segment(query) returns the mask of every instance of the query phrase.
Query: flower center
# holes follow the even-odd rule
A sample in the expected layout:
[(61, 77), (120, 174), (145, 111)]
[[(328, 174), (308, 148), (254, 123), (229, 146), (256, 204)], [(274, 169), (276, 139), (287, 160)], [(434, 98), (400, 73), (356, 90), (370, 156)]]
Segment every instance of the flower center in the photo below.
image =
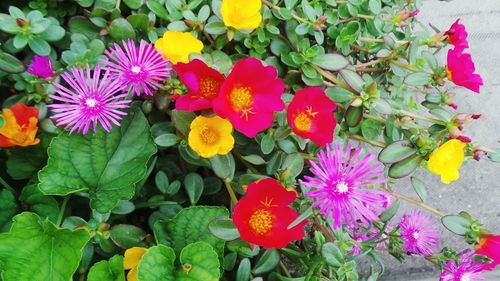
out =
[(465, 273), (461, 276), (460, 281), (471, 281), (471, 277), (470, 273)]
[(299, 114), (295, 116), (294, 121), (294, 123), (296, 127), (299, 131), (308, 131), (310, 128), (312, 124), (312, 119), (304, 112), (300, 112)]
[(260, 235), (261, 235), (265, 234), (271, 230), (272, 226), (272, 219), (271, 214), (269, 211), (260, 209), (260, 210), (255, 211), (252, 215), (249, 221), (250, 226), (254, 232)]
[(253, 102), (253, 100), (250, 89), (247, 87), (237, 87), (232, 90), (229, 97), (230, 99), (231, 107), (236, 111), (242, 111), (249, 108), (250, 106)]
[(349, 190), (349, 185), (344, 181), (342, 180), (336, 184), (336, 191), (341, 194), (347, 193)]
[(131, 71), (132, 73), (137, 74), (141, 72), (141, 67), (139, 66), (132, 66)]
[(96, 106), (97, 102), (97, 100), (93, 98), (88, 98), (85, 100), (85, 104), (90, 108), (94, 108)]
[(212, 97), (217, 95), (220, 84), (216, 80), (208, 78), (202, 78), (200, 82), (200, 96), (203, 97)]
[(216, 142), (218, 138), (218, 134), (211, 129), (211, 128), (206, 127), (202, 129), (200, 133), (200, 138), (204, 144), (205, 143), (207, 145), (211, 145), (215, 143)]
[(420, 235), (418, 231), (414, 231), (412, 235), (414, 239), (418, 239)]
[(448, 67), (447, 65), (446, 67), (446, 71), (447, 77), (449, 81), (452, 81), (452, 73)]

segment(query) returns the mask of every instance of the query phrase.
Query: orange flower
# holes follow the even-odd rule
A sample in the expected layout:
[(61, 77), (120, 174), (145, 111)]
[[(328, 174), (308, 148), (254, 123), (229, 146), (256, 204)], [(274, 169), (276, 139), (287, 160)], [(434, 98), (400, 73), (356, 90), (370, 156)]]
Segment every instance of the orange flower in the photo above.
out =
[(0, 128), (0, 147), (25, 146), (35, 145), (39, 143), (40, 139), (36, 138), (38, 118), (39, 110), (34, 107), (29, 107), (22, 103), (18, 103), (9, 108), (4, 108), (0, 116), (3, 120), (3, 124)]

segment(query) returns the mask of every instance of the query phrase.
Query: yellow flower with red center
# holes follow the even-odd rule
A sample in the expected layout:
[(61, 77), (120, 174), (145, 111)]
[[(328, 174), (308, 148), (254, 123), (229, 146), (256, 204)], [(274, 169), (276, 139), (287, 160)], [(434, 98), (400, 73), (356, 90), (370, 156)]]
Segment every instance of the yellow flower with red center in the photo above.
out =
[(305, 139), (309, 139), (318, 146), (323, 146), (332, 142), (333, 138), (334, 130), (336, 126), (336, 121), (333, 113), (336, 108), (335, 103), (331, 100), (320, 87), (311, 87), (297, 91), (287, 110), (287, 116), (288, 122), (295, 134)]
[(208, 158), (217, 155), (224, 155), (230, 152), (234, 145), (234, 139), (232, 135), (232, 126), (230, 122), (217, 116), (208, 117), (198, 116), (192, 122), (190, 126), (191, 130), (188, 136), (188, 144), (196, 153), (203, 157)]
[(127, 275), (127, 281), (138, 281), (137, 272), (138, 265), (141, 260), (143, 256), (147, 251), (147, 248), (137, 247), (133, 247), (126, 250), (124, 256), (124, 260), (123, 265), (125, 270), (129, 270), (128, 274)]
[(201, 54), (203, 47), (203, 43), (195, 37), (192, 33), (188, 32), (172, 31), (166, 31), (163, 36), (164, 37), (158, 39), (155, 43), (155, 48), (162, 54), (164, 58), (168, 58), (173, 65), (179, 62), (185, 63), (189, 62), (189, 55), (194, 53), (195, 54)]
[(431, 154), (429, 158), (428, 165), (429, 170), (433, 173), (441, 176), (441, 182), (448, 184), (452, 181), (459, 179), (459, 173), (458, 171), (461, 166), (464, 159), (464, 149), (466, 145), (459, 140), (455, 139), (451, 139), (446, 142), (438, 148)]
[(0, 116), (3, 120), (3, 125), (0, 129), (0, 147), (25, 146), (35, 145), (39, 143), (40, 140), (35, 137), (38, 129), (37, 122), (38, 124), (38, 116), (39, 112), (37, 108), (33, 107), (29, 107), (22, 103), (18, 103), (9, 108), (4, 108)]
[(223, 0), (221, 4), (221, 12), (223, 19), (224, 24), (227, 26), (232, 27), (238, 30), (245, 29), (254, 29), (258, 27), (262, 19), (262, 14), (261, 16), (260, 11), (262, 4), (261, 0)]

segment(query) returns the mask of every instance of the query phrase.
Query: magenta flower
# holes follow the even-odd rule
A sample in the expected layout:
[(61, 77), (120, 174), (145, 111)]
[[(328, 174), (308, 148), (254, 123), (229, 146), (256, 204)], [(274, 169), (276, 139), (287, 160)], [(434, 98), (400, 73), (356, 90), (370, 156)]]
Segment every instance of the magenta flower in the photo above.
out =
[(388, 181), (388, 179), (381, 177), (384, 172), (383, 166), (379, 163), (372, 162), (376, 157), (372, 154), (367, 154), (361, 157), (362, 148), (358, 147), (353, 152), (350, 144), (347, 145), (346, 151), (344, 154), (342, 145), (334, 143), (332, 149), (328, 146), (318, 154), (317, 163), (310, 160), (311, 170), (315, 177), (305, 176), (305, 181), (302, 181), (302, 185), (311, 190), (306, 190), (305, 195), (314, 200), (313, 207), (319, 207), (319, 212), (324, 215), (327, 220), (333, 219), (332, 225), (334, 229), (340, 228), (344, 222), (349, 227), (355, 228), (358, 224), (356, 220), (360, 220), (363, 224), (368, 225), (370, 221), (379, 220), (378, 213), (387, 208), (383, 205), (387, 202), (388, 193), (381, 190), (360, 188), (364, 186), (380, 184)]
[(475, 74), (475, 66), (472, 60), (471, 55), (466, 53), (461, 53), (464, 51), (456, 48), (448, 51), (447, 59), (447, 63), (446, 70), (448, 79), (457, 85), (467, 88), (477, 93), (480, 93), (480, 88), (483, 84), (483, 80), (479, 74)]
[(458, 262), (455, 260), (451, 260), (443, 264), (444, 268), (440, 275), (440, 281), (475, 281), (486, 280), (486, 277), (482, 273), (484, 266), (483, 264), (477, 261), (473, 261), (474, 254), (471, 250), (467, 250), (460, 255), (460, 261)]
[(431, 217), (420, 211), (415, 210), (404, 214), (399, 224), (401, 236), (401, 240), (403, 241), (403, 249), (408, 253), (416, 254), (425, 256), (429, 256), (438, 251), (439, 241), (439, 234), (435, 223)]
[(61, 75), (63, 79), (69, 86), (68, 88), (58, 83), (54, 83), (56, 89), (56, 94), (50, 96), (53, 100), (64, 102), (60, 104), (54, 104), (48, 105), (55, 114), (51, 117), (56, 120), (56, 125), (65, 125), (65, 129), (71, 128), (70, 134), (74, 131), (87, 133), (92, 122), (94, 133), (99, 122), (108, 133), (112, 127), (112, 123), (119, 127), (119, 122), (126, 113), (122, 110), (129, 107), (130, 100), (124, 100), (128, 93), (117, 94), (121, 88), (121, 81), (113, 79), (107, 70), (101, 78), (101, 68), (97, 65), (92, 74), (89, 66), (87, 64), (86, 72), (81, 68), (72, 67), (71, 74), (66, 72)]
[(153, 45), (141, 40), (138, 48), (133, 40), (129, 39), (128, 41), (122, 41), (123, 49), (115, 42), (114, 47), (105, 51), (105, 55), (108, 57), (109, 61), (103, 61), (106, 70), (110, 71), (112, 78), (121, 81), (124, 92), (131, 89), (134, 94), (138, 96), (143, 92), (147, 95), (153, 96), (153, 90), (157, 90), (162, 84), (166, 77), (169, 77), (171, 68), (168, 60), (163, 59), (162, 55), (155, 49)]
[(452, 45), (454, 45), (456, 49), (461, 50), (462, 50), (469, 47), (467, 39), (468, 35), (464, 25), (459, 23), (460, 18), (459, 20), (458, 18), (445, 33), (448, 37), (448, 42)]
[(43, 79), (45, 79), (55, 77), (55, 74), (53, 70), (51, 61), (49, 57), (35, 55), (30, 64), (27, 71), (31, 74), (39, 77)]

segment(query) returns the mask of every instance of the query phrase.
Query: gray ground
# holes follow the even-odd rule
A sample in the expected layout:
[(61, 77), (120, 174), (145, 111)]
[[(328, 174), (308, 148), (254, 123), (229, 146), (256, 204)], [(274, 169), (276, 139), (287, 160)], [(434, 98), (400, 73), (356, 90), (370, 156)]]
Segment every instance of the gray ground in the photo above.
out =
[[(423, 0), (424, 5), (418, 18), (425, 25), (430, 22), (442, 30), (446, 30), (457, 18), (461, 18), (461, 22), (466, 25), (469, 35), (469, 41), (470, 49), (466, 51), (471, 53), (476, 65), (477, 72), (481, 74), (485, 83), (479, 95), (460, 88), (452, 88), (456, 94), (455, 100), (459, 107), (457, 111), (483, 114), (481, 119), (467, 127), (466, 132), (474, 141), (492, 148), (500, 148), (500, 92), (500, 0), (453, 0), (449, 1)], [(494, 163), (485, 160), (478, 162), (469, 162), (462, 167), (460, 179), (450, 185), (443, 185), (436, 176), (424, 173), (418, 176), (428, 184), (429, 198), (429, 205), (448, 213), (456, 213), (462, 210), (469, 212), (473, 217), (480, 218), (486, 227), (493, 232), (500, 233), (500, 184), (497, 177), (500, 176), (500, 163)], [(398, 281), (403, 280), (426, 281), (437, 280), (438, 272), (421, 258), (410, 258), (403, 266), (390, 257), (386, 259), (388, 272), (382, 280)], [(461, 249), (467, 246), (460, 237), (443, 230), (442, 235), (442, 245)], [(415, 196), (408, 179), (401, 184), (399, 192)], [(500, 269), (488, 276), (490, 281), (500, 281)], [(441, 62), (445, 62), (444, 56)]]

